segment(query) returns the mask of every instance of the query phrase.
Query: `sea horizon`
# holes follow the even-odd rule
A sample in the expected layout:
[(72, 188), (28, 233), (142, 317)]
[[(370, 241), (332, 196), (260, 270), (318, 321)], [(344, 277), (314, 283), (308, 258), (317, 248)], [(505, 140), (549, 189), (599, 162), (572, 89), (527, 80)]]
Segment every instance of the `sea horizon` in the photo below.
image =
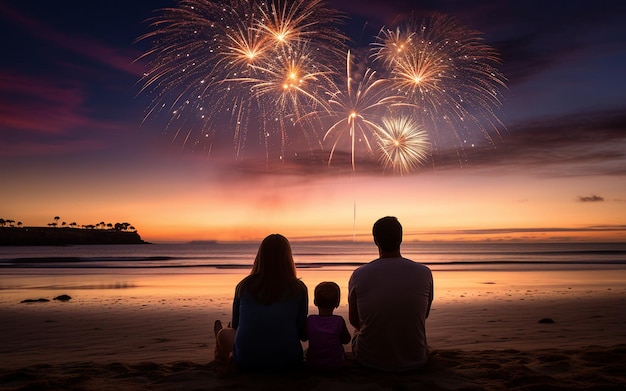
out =
[[(258, 248), (259, 242), (242, 242), (197, 241), (185, 243), (167, 243), (111, 245), (27, 246), (0, 246), (0, 269), (49, 268), (217, 268), (223, 269), (251, 267)], [(554, 242), (531, 243), (486, 241), (480, 242), (424, 242), (412, 241), (403, 243), (402, 248), (403, 256), (425, 264), (439, 270), (450, 268), (454, 270), (496, 268), (502, 270), (517, 270), (525, 268), (588, 268), (609, 267), (626, 268), (626, 243), (616, 242)], [(292, 241), (294, 260), (298, 268), (355, 267), (377, 258), (377, 249), (373, 243), (337, 241)]]

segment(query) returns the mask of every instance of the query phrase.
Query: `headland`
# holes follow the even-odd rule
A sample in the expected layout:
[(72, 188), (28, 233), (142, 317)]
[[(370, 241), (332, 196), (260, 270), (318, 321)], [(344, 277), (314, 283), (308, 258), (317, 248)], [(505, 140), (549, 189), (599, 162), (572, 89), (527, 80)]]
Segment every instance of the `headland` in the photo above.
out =
[(140, 235), (135, 231), (130, 231), (114, 229), (95, 229), (60, 227), (0, 227), (0, 246), (53, 246), (76, 245), (107, 244), (143, 244), (148, 243), (141, 239)]

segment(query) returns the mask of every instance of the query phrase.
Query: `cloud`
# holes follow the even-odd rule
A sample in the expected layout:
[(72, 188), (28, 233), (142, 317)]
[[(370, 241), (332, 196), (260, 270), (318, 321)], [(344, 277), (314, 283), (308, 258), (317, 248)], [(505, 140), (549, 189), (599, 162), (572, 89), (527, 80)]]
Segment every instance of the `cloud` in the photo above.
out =
[(40, 76), (31, 77), (17, 74), (4, 73), (0, 75), (0, 125), (6, 132), (10, 129), (22, 131), (51, 134), (64, 134), (68, 129), (90, 122), (82, 107), (85, 100), (82, 90), (82, 86), (75, 82), (59, 82), (50, 80)]
[(0, 145), (5, 152), (2, 156), (7, 157), (65, 154), (73, 151), (100, 150), (114, 142), (116, 136), (138, 126), (137, 123), (106, 117), (100, 119), (92, 117), (94, 109), (89, 107), (88, 87), (78, 80), (66, 79), (56, 79), (48, 75), (23, 75), (11, 72), (1, 72), (0, 77)]
[(420, 231), (410, 232), (406, 232), (406, 234), (452, 234), (483, 235), (492, 235), (511, 234), (530, 233), (534, 234), (539, 233), (581, 233), (604, 232), (621, 232), (626, 231), (626, 225), (606, 225), (602, 226), (589, 226), (577, 228), (555, 227), (536, 227), (514, 228), (503, 228), (481, 229), (452, 230), (446, 231), (432, 231), (426, 232)]
[[(559, 176), (564, 177), (598, 175), (626, 176), (626, 158), (624, 151), (626, 140), (626, 109), (586, 112), (574, 115), (560, 116), (516, 124), (503, 133), (501, 139), (492, 144), (487, 144), (463, 151), (468, 167), (497, 167), (501, 170), (511, 167), (516, 167), (521, 170), (531, 170), (542, 173), (546, 176)], [(436, 164), (439, 168), (459, 166), (458, 159), (451, 152), (443, 155)]]
[[(469, 169), (488, 170), (504, 173), (511, 171), (526, 172), (547, 177), (564, 177), (601, 175), (618, 176), (626, 175), (626, 158), (624, 154), (626, 139), (626, 109), (580, 113), (576, 115), (552, 117), (518, 124), (505, 131), (491, 143), (486, 141), (464, 149), (451, 148), (435, 150), (421, 168), (404, 175), (408, 176), (447, 170)], [(282, 160), (275, 158), (266, 159), (264, 154), (245, 154), (235, 159), (224, 155), (219, 159), (220, 173), (227, 181), (268, 176), (293, 176), (304, 182), (327, 176), (349, 176), (353, 173), (351, 152), (346, 150), (335, 150), (331, 161), (329, 150), (314, 149), (310, 150), (299, 150)], [(360, 176), (383, 176), (396, 175), (382, 167), (377, 152), (362, 150), (356, 154), (354, 173)]]
[(34, 156), (41, 157), (68, 154), (78, 151), (89, 151), (102, 150), (106, 149), (108, 145), (101, 141), (97, 140), (67, 140), (46, 142), (44, 141), (14, 141), (10, 142), (0, 139), (0, 148), (3, 152), (3, 158), (12, 158), (26, 156)]
[(590, 196), (579, 196), (578, 199), (579, 202), (603, 202), (604, 200), (604, 198), (600, 196), (596, 195), (592, 195)]
[[(404, 233), (406, 241), (419, 239), (431, 235), (439, 237), (456, 238), (460, 236), (464, 237), (464, 240), (476, 238), (483, 240), (508, 241), (535, 241), (539, 239), (546, 240), (562, 241), (567, 240), (580, 241), (580, 234), (590, 234), (594, 235), (600, 233), (622, 233), (626, 232), (626, 225), (607, 225), (603, 226), (589, 226), (576, 228), (558, 227), (535, 227), (513, 228), (504, 227), (500, 228), (483, 229), (449, 230), (406, 230)], [(343, 237), (334, 235), (305, 236), (299, 237), (296, 239), (317, 240), (336, 240), (338, 237), (345, 240), (352, 240), (353, 235), (346, 235)], [(356, 238), (370, 240), (370, 234), (361, 233), (356, 235)], [(495, 235), (500, 235), (500, 239), (485, 239)], [(571, 236), (563, 236), (568, 233), (575, 234)], [(553, 237), (545, 236), (554, 234), (557, 235)]]

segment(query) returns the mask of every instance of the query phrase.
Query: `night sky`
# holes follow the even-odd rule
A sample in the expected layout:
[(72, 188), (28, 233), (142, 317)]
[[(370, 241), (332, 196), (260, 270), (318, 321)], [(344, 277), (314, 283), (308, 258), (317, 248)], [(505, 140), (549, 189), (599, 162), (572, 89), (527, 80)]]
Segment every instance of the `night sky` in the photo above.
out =
[[(151, 30), (146, 20), (158, 9), (175, 5), (175, 1), (84, 1), (28, 2), (8, 0), (0, 2), (0, 32), (3, 36), (0, 63), (0, 217), (22, 222), (26, 226), (47, 225), (56, 215), (68, 223), (131, 222), (148, 241), (181, 241), (195, 239), (256, 240), (276, 231), (292, 238), (357, 238), (368, 241), (371, 223), (385, 214), (398, 216), (411, 240), (541, 240), (545, 241), (594, 240), (626, 241), (626, 4), (622, 1), (393, 1), (339, 0), (329, 3), (348, 15), (342, 30), (350, 37), (353, 50), (365, 49), (382, 26), (389, 26), (406, 14), (427, 15), (436, 12), (454, 16), (467, 27), (483, 32), (486, 43), (498, 50), (502, 61), (499, 68), (508, 81), (502, 100), (502, 130), (493, 144), (475, 140), (477, 147), (463, 151), (463, 158), (442, 156), (409, 175), (401, 176), (383, 172), (380, 167), (363, 165), (352, 172), (331, 167), (268, 159), (251, 136), (247, 154), (238, 157), (227, 142), (209, 154), (203, 149), (196, 150), (173, 139), (163, 115), (143, 121), (153, 97), (140, 91), (146, 63), (138, 58), (150, 48), (150, 42), (135, 40)], [(224, 131), (232, 142), (227, 126)]]

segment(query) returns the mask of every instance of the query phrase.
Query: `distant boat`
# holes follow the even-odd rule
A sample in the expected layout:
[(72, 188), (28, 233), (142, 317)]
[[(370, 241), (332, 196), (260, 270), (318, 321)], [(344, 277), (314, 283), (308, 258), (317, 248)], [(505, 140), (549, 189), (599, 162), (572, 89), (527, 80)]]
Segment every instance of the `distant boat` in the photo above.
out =
[(196, 240), (188, 242), (189, 245), (203, 245), (212, 244), (216, 244), (218, 243), (217, 240)]

